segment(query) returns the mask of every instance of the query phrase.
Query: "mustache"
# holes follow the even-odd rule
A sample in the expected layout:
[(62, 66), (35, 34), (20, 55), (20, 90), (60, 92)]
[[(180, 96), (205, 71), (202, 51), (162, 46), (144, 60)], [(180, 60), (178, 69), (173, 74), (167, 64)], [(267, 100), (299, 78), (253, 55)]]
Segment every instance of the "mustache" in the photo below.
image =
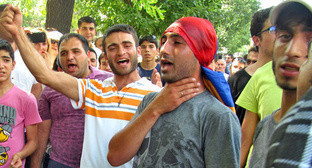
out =
[(164, 60), (173, 61), (173, 58), (169, 56), (170, 55), (163, 53), (165, 54), (161, 54), (160, 56), (161, 60)]

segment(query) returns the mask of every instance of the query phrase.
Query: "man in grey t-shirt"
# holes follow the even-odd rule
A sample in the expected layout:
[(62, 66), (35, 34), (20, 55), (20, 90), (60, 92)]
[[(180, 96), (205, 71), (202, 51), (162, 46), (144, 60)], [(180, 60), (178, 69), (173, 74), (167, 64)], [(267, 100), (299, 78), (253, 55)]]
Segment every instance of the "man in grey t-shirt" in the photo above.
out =
[(120, 165), (134, 157), (134, 167), (239, 167), (240, 145), (240, 125), (235, 113), (230, 109), (234, 109), (234, 104), (232, 100), (228, 84), (225, 80), (223, 74), (215, 72), (207, 68), (216, 53), (217, 47), (217, 39), (215, 31), (212, 25), (208, 20), (192, 17), (186, 17), (178, 20), (168, 27), (161, 39), (162, 46), (160, 51), (161, 61), (161, 76), (163, 81), (167, 83), (161, 92), (157, 93), (151, 93), (145, 97), (139, 106), (137, 112), (131, 122), (111, 139), (109, 146), (108, 161), (114, 166)]

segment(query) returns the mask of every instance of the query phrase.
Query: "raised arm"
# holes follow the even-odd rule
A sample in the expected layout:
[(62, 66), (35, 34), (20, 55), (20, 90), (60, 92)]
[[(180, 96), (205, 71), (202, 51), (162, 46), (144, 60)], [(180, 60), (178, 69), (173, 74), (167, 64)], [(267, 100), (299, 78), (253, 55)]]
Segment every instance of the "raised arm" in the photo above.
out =
[[(181, 104), (195, 96), (199, 91), (198, 87), (201, 85), (192, 78), (188, 78), (177, 82), (176, 83), (166, 84), (164, 88), (157, 96), (143, 111), (140, 115), (112, 138), (109, 144), (109, 152), (107, 158), (111, 165), (116, 166), (121, 165), (127, 162), (133, 158), (139, 149), (146, 135), (151, 128), (161, 115), (165, 113), (173, 110)], [(183, 94), (180, 93), (183, 92)]]
[(30, 71), (35, 77), (37, 81), (46, 85), (56, 90), (70, 98), (76, 101), (78, 100), (78, 86), (77, 79), (65, 73), (57, 72), (52, 70), (47, 67), (44, 60), (41, 56), (36, 50), (33, 46), (24, 32), (22, 26), (22, 13), (18, 8), (13, 6), (9, 4), (3, 12), (0, 21), (0, 37), (5, 39), (11, 42), (14, 41), (17, 46), (26, 65)]

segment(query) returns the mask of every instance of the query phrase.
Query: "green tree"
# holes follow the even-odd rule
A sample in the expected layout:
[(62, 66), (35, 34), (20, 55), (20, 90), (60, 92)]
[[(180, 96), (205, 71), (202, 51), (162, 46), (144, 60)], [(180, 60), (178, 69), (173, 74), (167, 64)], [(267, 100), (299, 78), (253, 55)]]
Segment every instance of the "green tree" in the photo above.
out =
[(132, 25), (137, 31), (139, 35), (153, 34), (159, 37), (164, 30), (173, 22), (178, 19), (185, 16), (192, 16), (205, 18), (209, 20), (213, 23), (217, 33), (219, 41), (219, 47), (225, 47), (232, 53), (239, 51), (241, 47), (250, 43), (249, 27), (252, 14), (259, 9), (259, 2), (256, 0), (131, 0), (96, 0), (77, 0), (75, 5), (74, 14), (74, 22), (72, 26), (77, 27), (77, 20), (83, 16), (92, 16), (96, 21), (98, 31), (103, 32), (109, 27), (115, 24), (124, 23)]
[[(256, 0), (76, 0), (73, 15), (71, 27), (72, 32), (77, 29), (77, 22), (80, 17), (89, 16), (95, 18), (97, 25), (97, 31), (101, 34), (109, 27), (115, 24), (122, 23), (132, 25), (137, 31), (139, 36), (142, 35), (152, 34), (160, 37), (163, 32), (171, 23), (180, 18), (186, 16), (192, 16), (206, 18), (212, 22), (216, 30), (219, 41), (219, 47), (226, 47), (230, 53), (244, 50), (245, 46), (250, 44), (250, 35), (249, 30), (251, 15), (259, 9), (260, 3)], [(24, 26), (29, 27), (44, 27), (46, 12), (45, 3), (46, 5), (47, 0), (22, 0), (18, 1), (14, 0), (8, 0), (4, 3), (11, 3), (21, 7), (24, 17)], [(55, 10), (60, 10), (56, 8)]]
[(26, 27), (34, 28), (35, 27), (44, 27), (45, 23), (46, 13), (46, 1), (48, 0), (35, 0), (37, 1), (31, 0), (5, 0), (2, 2), (1, 0), (1, 4), (4, 3), (9, 3), (20, 8), (23, 14), (23, 26)]

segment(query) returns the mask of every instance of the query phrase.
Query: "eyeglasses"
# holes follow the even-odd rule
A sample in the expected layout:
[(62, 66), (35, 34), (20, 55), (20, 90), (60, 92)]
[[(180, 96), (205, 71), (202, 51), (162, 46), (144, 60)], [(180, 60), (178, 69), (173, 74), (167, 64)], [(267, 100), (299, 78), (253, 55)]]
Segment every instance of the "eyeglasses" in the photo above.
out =
[(247, 64), (253, 63), (253, 64), (257, 62), (257, 60), (253, 60), (247, 59)]
[(263, 33), (267, 31), (269, 31), (269, 33), (271, 33), (275, 31), (276, 30), (276, 26), (273, 26), (269, 27), (269, 28), (262, 31), (256, 34), (256, 36), (259, 36)]

